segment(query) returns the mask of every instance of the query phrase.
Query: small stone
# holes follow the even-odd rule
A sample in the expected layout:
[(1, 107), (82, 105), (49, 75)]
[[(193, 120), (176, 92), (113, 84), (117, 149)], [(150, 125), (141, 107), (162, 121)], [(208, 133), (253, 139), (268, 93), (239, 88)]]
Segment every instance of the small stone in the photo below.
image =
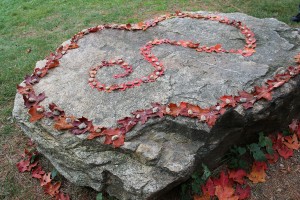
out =
[(189, 109), (188, 112), (189, 115), (192, 115), (193, 113), (193, 111)]
[(55, 109), (53, 112), (53, 115), (57, 116), (60, 115), (60, 111), (59, 111)]
[(159, 111), (159, 108), (158, 107), (154, 107), (152, 110), (153, 113), (155, 113)]
[(32, 97), (31, 97), (27, 100), (31, 103), (37, 102), (36, 101), (36, 99)]
[(68, 117), (69, 118), (67, 118), (64, 120), (68, 123), (71, 123), (72, 121), (72, 119)]
[(112, 135), (112, 141), (114, 141), (118, 139), (120, 137), (118, 135), (114, 135), (113, 137)]
[(41, 107), (39, 107), (35, 110), (39, 113), (43, 113), (44, 111), (45, 110)]
[(140, 114), (137, 114), (136, 117), (138, 119), (141, 117)]
[(39, 70), (36, 74), (39, 76), (42, 74), (41, 70), (40, 72)]
[(133, 84), (129, 82), (126, 83), (127, 86), (131, 86)]
[(148, 77), (152, 80), (156, 80), (155, 79), (154, 75), (150, 75), (150, 77)]
[(155, 62), (157, 60), (154, 58), (152, 58), (152, 62)]
[(98, 86), (99, 89), (103, 89), (103, 86), (101, 85)]
[(89, 80), (88, 78), (89, 82), (93, 82), (94, 80), (94, 78), (89, 78)]
[(159, 73), (158, 71), (154, 73), (158, 76), (160, 75), (160, 72)]
[(92, 78), (95, 78), (95, 75), (94, 74), (90, 74), (91, 79)]
[(216, 106), (216, 110), (219, 111), (221, 110), (221, 106)]
[(82, 123), (78, 126), (79, 130), (80, 128), (81, 130), (86, 128), (88, 126), (84, 123)]
[(157, 70), (160, 71), (162, 70), (162, 67), (159, 66), (158, 68), (157, 66)]
[(206, 117), (203, 115), (201, 115), (200, 120), (201, 121), (203, 122), (206, 121)]
[(247, 98), (240, 98), (240, 102), (243, 103), (247, 102)]
[(95, 131), (96, 133), (100, 133), (101, 132), (101, 128), (97, 128)]
[(155, 65), (159, 66), (161, 64), (159, 62), (155, 62)]
[(284, 165), (282, 164), (278, 165), (282, 168), (284, 168)]
[(230, 104), (231, 102), (231, 100), (230, 99), (226, 99), (225, 102), (226, 104)]
[(33, 79), (32, 78), (31, 83), (33, 83), (33, 84), (38, 82), (38, 80), (37, 79)]
[(108, 86), (105, 87), (106, 90), (110, 90), (110, 87)]
[(169, 113), (171, 112), (169, 111), (171, 111), (169, 107), (166, 107), (166, 112)]
[(144, 82), (148, 81), (148, 78), (146, 77), (142, 77), (141, 81), (142, 80)]
[(139, 82), (140, 81), (136, 80), (135, 79), (134, 84), (138, 84)]
[(123, 85), (119, 85), (118, 87), (119, 89), (123, 89), (125, 87)]
[(248, 35), (247, 33), (247, 37), (250, 37), (251, 36), (250, 32)]
[(93, 82), (92, 85), (95, 86), (97, 85), (97, 82)]

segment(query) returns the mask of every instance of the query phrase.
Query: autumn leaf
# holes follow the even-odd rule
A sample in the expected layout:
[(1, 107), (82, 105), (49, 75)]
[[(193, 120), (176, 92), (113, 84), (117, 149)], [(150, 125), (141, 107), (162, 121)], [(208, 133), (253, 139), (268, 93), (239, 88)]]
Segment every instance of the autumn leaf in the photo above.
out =
[(56, 67), (59, 66), (59, 61), (56, 59), (52, 60), (48, 60), (45, 66), (46, 68), (51, 69)]
[(19, 161), (16, 165), (20, 173), (21, 172), (29, 171), (28, 168), (29, 170), (30, 160), (22, 160), (20, 161)]
[(105, 135), (103, 133), (104, 130), (106, 130), (106, 128), (101, 126), (94, 126), (90, 129), (90, 133), (87, 138), (88, 139), (90, 140), (95, 138), (98, 137)]
[(174, 117), (180, 116), (179, 115), (181, 111), (181, 108), (174, 103), (170, 103), (166, 109), (166, 114), (170, 115)]
[(48, 68), (46, 67), (42, 67), (44, 68), (37, 68), (34, 70), (34, 74), (41, 78), (45, 76), (47, 74), (48, 70)]
[(234, 188), (228, 186), (224, 186), (218, 185), (217, 184), (215, 194), (218, 198), (220, 200), (237, 200), (239, 199), (238, 196), (235, 196), (235, 192)]
[(204, 194), (200, 196), (201, 195), (195, 195), (193, 196), (193, 200), (210, 200), (211, 198), (209, 194), (207, 193)]
[(138, 110), (134, 112), (132, 112), (133, 116), (134, 114), (136, 118), (140, 120), (138, 121), (141, 121), (142, 124), (145, 124), (152, 115), (153, 111), (152, 113), (152, 109), (148, 109), (144, 110)]
[(234, 96), (230, 95), (225, 95), (221, 97), (220, 98), (220, 99), (222, 102), (220, 105), (222, 108), (227, 106), (231, 107), (235, 107), (236, 105), (236, 101)]
[(32, 172), (32, 176), (33, 178), (42, 179), (42, 178), (45, 173), (45, 171), (43, 171), (41, 166), (39, 164), (39, 166), (35, 168)]
[(61, 192), (60, 191), (57, 195), (56, 193), (55, 200), (70, 200), (70, 198), (68, 194), (65, 194)]
[(254, 162), (252, 166), (252, 170), (251, 170), (250, 174), (247, 175), (247, 176), (249, 179), (250, 180), (254, 183), (256, 183), (265, 182), (266, 174), (265, 169), (266, 171), (267, 166), (265, 162)]
[(139, 120), (135, 117), (125, 117), (125, 118), (118, 120), (117, 123), (120, 124), (123, 128), (124, 126), (125, 131), (128, 132), (137, 124)]
[(239, 170), (233, 170), (229, 171), (229, 179), (231, 179), (235, 182), (240, 183), (238, 184), (243, 184), (245, 183), (244, 176), (245, 178), (247, 174), (245, 170), (241, 169), (237, 169)]
[(264, 86), (260, 87), (256, 86), (254, 87), (255, 89), (255, 94), (257, 98), (257, 99), (261, 99), (263, 98), (269, 101), (272, 100), (272, 95), (271, 90), (267, 87)]
[(75, 135), (83, 134), (90, 130), (92, 127), (92, 121), (88, 121), (88, 119), (84, 117), (82, 117), (77, 120), (76, 120), (72, 123), (73, 127), (70, 131)]
[(124, 144), (124, 140), (125, 138), (124, 133), (121, 129), (117, 128), (109, 128), (111, 129), (107, 129), (103, 131), (103, 135), (105, 135), (106, 136), (104, 144), (114, 144), (112, 145), (116, 148), (122, 146)]
[(50, 176), (51, 176), (51, 173), (45, 173), (40, 180), (40, 185), (43, 186), (44, 186), (51, 182), (51, 180), (52, 180)]
[(34, 74), (35, 75), (26, 75), (24, 80), (26, 85), (33, 85), (39, 82), (39, 77), (38, 76)]
[(44, 92), (39, 94), (40, 95), (36, 95), (33, 91), (31, 92), (27, 95), (23, 95), (24, 105), (27, 107), (25, 108), (30, 108), (35, 105), (36, 105), (40, 102), (44, 100), (46, 97)]
[(284, 137), (285, 141), (283, 143), (289, 148), (295, 150), (299, 150), (300, 146), (300, 144), (298, 140), (298, 138), (296, 134), (291, 135), (293, 136), (286, 136)]
[(289, 157), (293, 156), (293, 150), (289, 148), (283, 143), (284, 141), (284, 137), (280, 134), (279, 133), (275, 139), (273, 139), (273, 146), (274, 150), (276, 150), (279, 154), (281, 156), (285, 159), (289, 158)]
[(59, 193), (59, 189), (61, 185), (61, 182), (57, 182), (53, 184), (49, 182), (49, 183), (44, 186), (44, 191), (47, 195), (48, 194), (53, 197), (57, 194)]
[(206, 185), (204, 185), (201, 187), (203, 195), (204, 194), (209, 194), (210, 196), (214, 196), (215, 192), (215, 187), (214, 182), (210, 179), (212, 178), (208, 178), (208, 179), (205, 184)]
[(213, 182), (216, 187), (218, 185), (223, 187), (230, 186), (232, 185), (230, 180), (229, 179), (228, 174), (226, 174), (223, 170), (220, 174), (220, 177), (218, 179), (214, 179)]
[(235, 191), (235, 195), (239, 197), (238, 198), (239, 200), (243, 200), (249, 198), (251, 195), (251, 189), (249, 185), (248, 185), (244, 187), (240, 186), (242, 185), (237, 184)]
[(17, 90), (19, 94), (28, 94), (32, 92), (33, 90), (33, 89), (32, 85), (27, 85), (23, 87), (24, 86), (17, 85)]
[(49, 118), (53, 118), (56, 122), (58, 120), (60, 116), (64, 116), (65, 114), (64, 110), (59, 107), (55, 104), (54, 103), (50, 103), (49, 106), (48, 106), (51, 111), (52, 112), (47, 112), (46, 111), (45, 116)]
[(76, 118), (73, 116), (58, 116), (58, 117), (54, 125), (54, 128), (58, 130), (65, 130), (73, 128), (73, 123)]
[(34, 122), (44, 117), (45, 116), (44, 113), (45, 110), (43, 106), (41, 106), (35, 105), (31, 107), (28, 112), (31, 116), (29, 120), (30, 122)]
[(206, 113), (204, 113), (204, 114), (200, 116), (200, 121), (202, 121), (202, 116), (204, 116), (204, 122), (205, 120), (209, 127), (212, 127), (215, 123), (217, 119), (219, 116), (219, 112), (215, 110), (211, 109)]

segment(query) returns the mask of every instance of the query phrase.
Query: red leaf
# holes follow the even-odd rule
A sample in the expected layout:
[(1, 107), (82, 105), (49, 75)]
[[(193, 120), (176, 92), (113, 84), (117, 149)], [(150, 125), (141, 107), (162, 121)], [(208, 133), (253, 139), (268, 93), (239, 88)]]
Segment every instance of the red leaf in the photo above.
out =
[(121, 126), (125, 128), (125, 132), (129, 132), (138, 122), (139, 120), (135, 117), (125, 117), (125, 118), (118, 120), (117, 123), (121, 125)]
[(226, 175), (224, 171), (222, 171), (220, 175), (219, 179), (214, 179), (213, 181), (215, 186), (219, 186), (223, 187), (230, 186), (232, 185), (227, 174)]
[(273, 145), (273, 149), (277, 151), (279, 154), (281, 156), (286, 159), (292, 156), (293, 156), (293, 150), (289, 148), (285, 145), (284, 144), (284, 139), (280, 133), (279, 135), (278, 133), (277, 138), (273, 139), (274, 144)]
[(242, 102), (243, 107), (246, 109), (252, 108), (254, 103), (255, 103), (256, 99), (255, 99), (253, 94), (245, 92), (246, 91), (240, 91), (239, 94), (241, 96), (236, 97), (236, 101), (240, 102), (241, 104)]
[(29, 120), (30, 122), (34, 122), (44, 117), (45, 116), (44, 113), (44, 108), (43, 106), (39, 106), (35, 105), (31, 107), (28, 112), (31, 116)]
[(263, 98), (269, 101), (272, 100), (272, 95), (270, 94), (272, 94), (270, 89), (264, 86), (261, 87), (255, 86), (255, 94), (258, 100), (259, 99)]
[(92, 127), (92, 121), (88, 121), (88, 119), (84, 117), (83, 117), (79, 118), (80, 119), (74, 121), (72, 125), (73, 125), (73, 127), (70, 131), (74, 134), (76, 135), (83, 134), (90, 130)]
[(118, 128), (112, 129), (114, 128), (109, 128), (111, 129), (107, 129), (103, 131), (103, 134), (106, 135), (105, 141), (104, 144), (113, 144), (114, 147), (118, 147), (124, 144), (124, 135), (122, 130)]
[(24, 80), (26, 85), (33, 85), (39, 82), (39, 77), (36, 75), (30, 75), (32, 76), (26, 75)]
[(174, 103), (170, 103), (166, 109), (166, 114), (170, 115), (174, 117), (176, 117), (180, 114), (181, 110), (181, 108), (175, 104)]
[(70, 200), (70, 198), (68, 194), (65, 195), (64, 193), (60, 192), (57, 194), (56, 193), (55, 199), (58, 200)]
[[(211, 109), (210, 108), (209, 112), (208, 112), (202, 115), (206, 116), (205, 117), (205, 120), (209, 127), (213, 127), (211, 126), (215, 125), (215, 123), (219, 115), (219, 112), (215, 110)], [(201, 116), (200, 119), (201, 121)]]
[(29, 171), (28, 168), (29, 170), (30, 160), (22, 160), (16, 164), (17, 167), (20, 173), (21, 172)]
[(93, 127), (90, 131), (90, 133), (87, 138), (88, 139), (93, 139), (97, 137), (103, 136), (103, 134), (104, 136), (103, 131), (107, 129), (105, 127), (97, 126), (93, 126)]
[(235, 191), (235, 195), (239, 197), (239, 200), (241, 200), (249, 198), (251, 195), (251, 189), (249, 185), (247, 185), (247, 186), (243, 188), (242, 186), (238, 184), (236, 187)]
[(32, 92), (33, 90), (33, 89), (32, 85), (27, 85), (23, 87), (24, 86), (17, 85), (17, 90), (19, 94), (28, 94)]
[(237, 195), (236, 197), (234, 193), (235, 192), (234, 188), (233, 188), (229, 186), (224, 186), (224, 187), (220, 185), (217, 185), (216, 188), (215, 194), (218, 198), (220, 200), (237, 200), (239, 199)]
[(277, 152), (274, 152), (273, 155), (269, 154), (266, 154), (266, 158), (267, 158), (269, 164), (273, 164), (277, 162), (279, 158), (279, 156)]
[(240, 184), (244, 184), (245, 183), (244, 176), (245, 178), (247, 174), (245, 170), (241, 169), (240, 169), (233, 171), (233, 170), (229, 172), (229, 178), (236, 182)]
[(51, 180), (51, 173), (45, 173), (40, 180), (40, 185), (43, 186), (44, 186), (51, 182), (52, 178)]
[(300, 144), (298, 140), (298, 138), (296, 134), (291, 135), (293, 136), (288, 136), (284, 137), (285, 141), (282, 143), (286, 144), (284, 145), (291, 149), (295, 150), (299, 150), (300, 146)]
[(226, 106), (235, 107), (236, 105), (236, 101), (234, 97), (230, 95), (231, 96), (225, 95), (223, 96), (219, 99), (223, 102), (220, 104), (222, 108)]
[(48, 68), (46, 67), (42, 67), (44, 68), (36, 68), (34, 72), (34, 74), (41, 78), (45, 76), (47, 74), (48, 70)]
[(32, 106), (36, 105), (40, 102), (44, 100), (46, 97), (44, 92), (39, 94), (37, 97), (34, 92), (32, 92), (27, 95), (23, 95), (24, 104), (27, 108), (31, 108)]
[(59, 189), (61, 185), (61, 182), (57, 182), (53, 184), (49, 183), (44, 186), (44, 191), (47, 195), (48, 194), (53, 197), (57, 194), (59, 193)]
[(54, 128), (58, 130), (65, 130), (73, 128), (73, 123), (76, 118), (73, 116), (58, 116), (58, 117), (54, 125)]
[(206, 184), (202, 186), (202, 191), (205, 195), (207, 192), (210, 196), (214, 196), (215, 194), (215, 187), (214, 183), (211, 179), (210, 177), (206, 182)]
[(32, 171), (32, 176), (33, 178), (42, 179), (42, 178), (45, 173), (45, 171), (43, 171), (41, 166), (39, 166)]
[(56, 67), (59, 66), (59, 62), (56, 58), (55, 60), (48, 60), (45, 66), (46, 68), (51, 69)]

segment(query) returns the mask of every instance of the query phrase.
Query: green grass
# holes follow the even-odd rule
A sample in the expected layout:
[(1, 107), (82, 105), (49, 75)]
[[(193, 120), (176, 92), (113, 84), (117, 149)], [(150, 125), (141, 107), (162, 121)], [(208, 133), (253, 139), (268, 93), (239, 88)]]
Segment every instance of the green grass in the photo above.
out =
[[(297, 13), (298, 2), (294, 0), (247, 0), (249, 1), (240, 0), (144, 0), (78, 0), (0, 0), (0, 109), (0, 144), (3, 145), (3, 141), (9, 141), (9, 137), (20, 131), (10, 121), (11, 113), (13, 105), (13, 101), (16, 91), (16, 84), (20, 83), (25, 75), (31, 73), (36, 62), (46, 56), (63, 42), (82, 29), (105, 23), (131, 23), (141, 21), (156, 15), (178, 10), (189, 11), (203, 10), (225, 12), (243, 12), (260, 18), (267, 17), (274, 17), (293, 26), (299, 26), (299, 24), (291, 24), (289, 20), (291, 16)], [(26, 53), (29, 48), (33, 51)]]

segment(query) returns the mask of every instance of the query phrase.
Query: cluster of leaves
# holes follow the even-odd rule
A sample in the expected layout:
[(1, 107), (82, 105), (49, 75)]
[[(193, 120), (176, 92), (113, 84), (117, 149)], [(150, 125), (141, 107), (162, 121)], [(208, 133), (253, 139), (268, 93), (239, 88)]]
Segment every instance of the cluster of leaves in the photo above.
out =
[[(77, 43), (84, 35), (100, 31), (104, 29), (114, 29), (130, 31), (145, 30), (156, 25), (160, 22), (174, 17), (200, 19), (215, 21), (238, 28), (245, 37), (246, 44), (243, 49), (234, 49), (226, 50), (219, 44), (209, 47), (200, 45), (191, 41), (180, 40), (174, 41), (167, 39), (154, 39), (141, 48), (141, 55), (156, 69), (150, 75), (131, 81), (122, 84), (107, 86), (97, 81), (95, 77), (98, 69), (116, 65), (120, 65), (126, 73), (115, 75), (115, 78), (121, 78), (129, 75), (132, 71), (132, 67), (121, 59), (114, 61), (102, 61), (101, 65), (91, 68), (89, 74), (89, 84), (100, 91), (111, 92), (115, 90), (123, 90), (137, 86), (143, 83), (152, 82), (164, 74), (165, 67), (151, 51), (154, 45), (166, 44), (175, 45), (193, 49), (199, 52), (231, 53), (240, 54), (246, 57), (251, 55), (255, 52), (256, 40), (252, 31), (246, 26), (239, 21), (231, 20), (225, 17), (215, 16), (204, 16), (200, 14), (183, 13), (178, 11), (174, 14), (164, 15), (151, 20), (134, 24), (111, 24), (101, 25), (84, 30), (73, 36), (69, 44), (57, 48), (55, 53), (52, 53), (46, 58), (47, 62), (43, 68), (36, 68), (34, 72), (31, 76), (26, 76), (22, 84), (17, 86), (18, 92), (23, 95), (24, 105), (29, 109), (30, 121), (34, 122), (45, 117), (52, 118), (55, 122), (54, 127), (58, 130), (68, 130), (74, 135), (89, 133), (88, 139), (92, 139), (98, 137), (105, 137), (105, 144), (112, 144), (115, 148), (123, 145), (126, 133), (130, 131), (139, 122), (142, 124), (146, 123), (149, 118), (169, 116), (176, 117), (180, 116), (192, 118), (197, 118), (211, 127), (215, 124), (218, 117), (224, 113), (229, 108), (235, 107), (240, 104), (246, 109), (251, 108), (256, 101), (263, 99), (270, 101), (272, 98), (272, 91), (287, 82), (291, 78), (300, 73), (300, 66), (294, 67), (289, 67), (283, 74), (278, 74), (272, 79), (266, 81), (263, 86), (258, 86), (254, 87), (254, 91), (250, 93), (244, 91), (240, 91), (238, 96), (226, 95), (222, 96), (217, 104), (208, 108), (202, 108), (197, 105), (190, 104), (186, 102), (174, 103), (170, 103), (167, 105), (161, 105), (158, 103), (153, 103), (151, 108), (147, 109), (138, 110), (132, 113), (133, 116), (118, 120), (118, 126), (110, 128), (93, 125), (93, 122), (83, 117), (79, 118), (72, 116), (66, 116), (63, 110), (53, 103), (48, 106), (50, 111), (46, 112), (45, 108), (38, 104), (46, 98), (45, 93), (36, 95), (33, 89), (33, 85), (38, 83), (40, 79), (44, 77), (49, 70), (59, 66), (59, 59), (70, 50), (79, 47)], [(257, 148), (253, 146), (254, 155), (258, 155)], [(300, 65), (299, 56), (300, 55), (296, 55), (295, 60)]]
[[(276, 162), (280, 156), (286, 159), (292, 156), (294, 151), (300, 149), (300, 124), (299, 120), (294, 120), (289, 126), (289, 130), (288, 135), (283, 136), (283, 133), (279, 133), (275, 135), (265, 136), (261, 133), (259, 135), (259, 139), (258, 143), (253, 143), (247, 146), (247, 148), (243, 147), (235, 147), (231, 149), (229, 154), (231, 158), (227, 169), (221, 172), (220, 177), (216, 178), (208, 178), (204, 185), (202, 180), (196, 182), (198, 184), (193, 186), (193, 190), (196, 194), (194, 196), (194, 200), (208, 200), (216, 196), (220, 200), (232, 200), (247, 199), (251, 193), (251, 188), (247, 183), (246, 178), (253, 183), (261, 183), (266, 181), (266, 172), (268, 165)], [(244, 158), (252, 155), (253, 159), (251, 164)], [(201, 187), (202, 195), (198, 195)], [(204, 172), (203, 177), (207, 178)], [(250, 169), (247, 168), (251, 165)]]
[(41, 165), (39, 164), (38, 157), (39, 153), (35, 150), (35, 145), (30, 141), (28, 144), (28, 149), (24, 149), (24, 155), (23, 153), (22, 158), (16, 165), (20, 173), (21, 172), (25, 172), (27, 171), (31, 173), (32, 177), (33, 178), (38, 179), (40, 182), (40, 186), (43, 187), (45, 193), (50, 195), (51, 197), (55, 197), (56, 200), (70, 200), (70, 198), (68, 194), (64, 194), (64, 193), (60, 191), (61, 182), (57, 181), (57, 182), (53, 181), (57, 174), (57, 170), (53, 170), (53, 171), (48, 173), (43, 170)]

